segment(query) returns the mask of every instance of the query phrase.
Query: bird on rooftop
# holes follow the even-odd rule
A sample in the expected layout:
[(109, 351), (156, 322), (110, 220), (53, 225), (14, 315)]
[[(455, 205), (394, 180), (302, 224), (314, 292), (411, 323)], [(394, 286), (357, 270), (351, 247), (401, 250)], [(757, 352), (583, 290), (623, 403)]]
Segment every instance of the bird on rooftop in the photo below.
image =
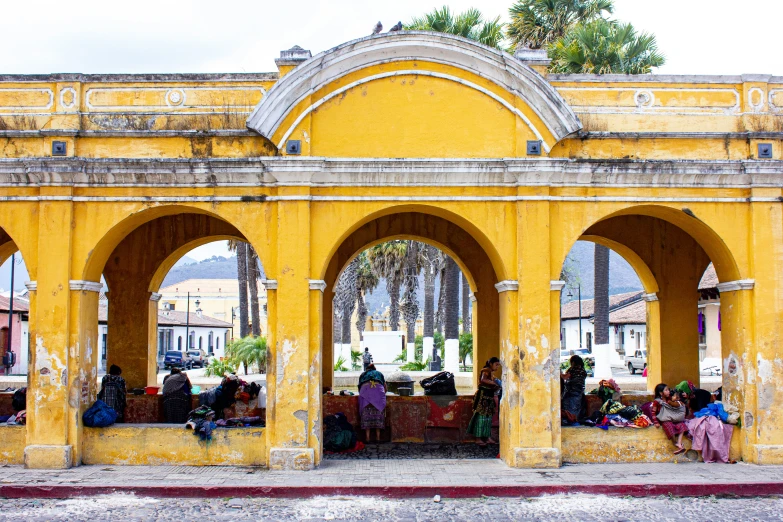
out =
[(397, 21), (399, 22), (393, 26), (389, 31), (390, 32), (396, 32), (402, 30), (402, 26), (403, 28), (401, 21)]
[(372, 31), (372, 35), (374, 35), (378, 34), (382, 31), (383, 27), (382, 23), (379, 20)]

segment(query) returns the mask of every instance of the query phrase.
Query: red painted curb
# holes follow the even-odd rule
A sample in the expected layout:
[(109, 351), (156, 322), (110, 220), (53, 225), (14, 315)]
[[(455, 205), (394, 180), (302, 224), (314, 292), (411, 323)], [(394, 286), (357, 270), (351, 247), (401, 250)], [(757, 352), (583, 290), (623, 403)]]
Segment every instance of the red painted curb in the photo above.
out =
[(757, 497), (783, 494), (783, 482), (761, 482), (757, 483), (721, 484), (712, 483), (680, 484), (669, 485), (653, 484), (496, 485), (454, 486), (427, 485), (423, 486), (261, 486), (224, 485), (218, 486), (181, 485), (165, 486), (133, 485), (105, 486), (101, 485), (0, 485), (0, 498), (66, 498), (101, 495), (113, 493), (132, 493), (142, 496), (168, 498), (216, 498), (237, 497), (306, 498), (320, 496), (371, 496), (385, 498), (423, 498), (439, 495), (444, 498), (474, 498), (483, 496), (502, 497), (532, 497), (565, 493), (578, 493), (615, 496), (631, 496), (636, 497), (670, 495), (679, 497), (724, 496)]

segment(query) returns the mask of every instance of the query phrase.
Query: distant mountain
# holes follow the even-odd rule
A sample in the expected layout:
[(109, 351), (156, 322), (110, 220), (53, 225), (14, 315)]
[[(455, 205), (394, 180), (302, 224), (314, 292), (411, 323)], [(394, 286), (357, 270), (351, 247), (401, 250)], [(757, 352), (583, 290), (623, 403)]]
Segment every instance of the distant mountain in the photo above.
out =
[[(237, 279), (237, 264), (235, 255), (228, 258), (221, 256), (217, 256), (197, 262), (191, 258), (184, 256), (168, 273), (162, 284), (163, 287), (178, 283), (190, 279)], [(265, 276), (263, 270), (260, 270), (260, 278), (264, 280)], [(184, 264), (182, 260), (188, 260)]]
[[(577, 241), (567, 256), (567, 258), (577, 273), (581, 286), (582, 299), (588, 299), (594, 297), (594, 242)], [(609, 268), (610, 290), (610, 295), (642, 290), (642, 284), (632, 267), (618, 254), (610, 249), (610, 264)], [(564, 294), (564, 301), (569, 301), (577, 298), (575, 289), (571, 300)]]

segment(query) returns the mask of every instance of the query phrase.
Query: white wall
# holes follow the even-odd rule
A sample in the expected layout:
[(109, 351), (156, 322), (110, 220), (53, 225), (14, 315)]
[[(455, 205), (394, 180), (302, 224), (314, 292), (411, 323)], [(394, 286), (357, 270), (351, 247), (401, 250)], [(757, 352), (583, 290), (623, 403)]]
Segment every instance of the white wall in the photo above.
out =
[[(208, 341), (209, 331), (213, 332), (213, 351), (212, 355), (219, 358), (225, 356), (225, 345), (226, 331), (230, 335), (230, 328), (218, 327), (220, 328), (208, 327), (191, 326), (187, 332), (193, 332), (194, 336), (193, 348), (199, 349), (199, 339), (201, 339), (201, 348), (205, 354), (209, 354), (209, 346)], [(182, 349), (185, 350), (188, 346), (186, 336), (186, 327), (182, 326), (174, 326), (172, 349), (177, 350), (179, 345), (177, 340), (182, 337)], [(172, 327), (161, 326), (159, 329), (172, 328)]]
[(398, 331), (387, 331), (369, 332), (365, 331), (361, 351), (364, 352), (364, 347), (368, 347), (375, 364), (392, 364), (397, 357), (402, 353), (404, 332)]
[[(635, 351), (638, 334), (641, 332), (642, 336), (640, 340), (642, 348), (646, 342), (646, 324), (634, 324), (632, 325), (618, 325), (618, 330), (624, 332), (624, 346), (626, 355)], [(579, 319), (561, 320), (561, 331), (565, 330), (564, 337), (561, 341), (561, 349), (567, 349), (571, 350), (579, 348)], [(610, 355), (610, 363), (614, 366), (623, 366), (624, 362), (621, 355), (618, 352), (617, 340), (618, 340), (614, 325), (610, 325), (609, 334), (609, 344), (611, 348)], [(590, 333), (593, 346), (595, 346), (594, 331), (594, 324), (589, 320), (584, 318), (581, 320), (582, 326), (582, 348), (588, 349), (587, 334)], [(632, 329), (635, 333), (632, 339), (630, 333)]]

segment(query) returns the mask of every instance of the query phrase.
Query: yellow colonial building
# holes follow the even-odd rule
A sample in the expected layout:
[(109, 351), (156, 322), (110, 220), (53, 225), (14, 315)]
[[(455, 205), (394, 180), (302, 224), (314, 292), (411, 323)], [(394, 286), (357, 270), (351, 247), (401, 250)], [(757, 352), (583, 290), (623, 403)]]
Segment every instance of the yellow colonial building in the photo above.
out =
[[(97, 463), (160, 463), (198, 460), (198, 442), (171, 455), (160, 448), (174, 440), (171, 427), (132, 427), (112, 437), (81, 426), (81, 415), (96, 397), (98, 291), (102, 274), (110, 289), (108, 363), (121, 365), (130, 388), (155, 383), (156, 297), (165, 274), (184, 253), (204, 243), (226, 238), (248, 241), (256, 248), (267, 275), (269, 359), (267, 426), (261, 433), (221, 435), (201, 463), (254, 463), (276, 468), (310, 469), (321, 462), (322, 389), (332, 381), (332, 292), (337, 276), (354, 255), (371, 245), (394, 238), (416, 238), (452, 254), (469, 280), (474, 299), (475, 362), (500, 355), (504, 390), (500, 411), (501, 458), (511, 467), (558, 467), (564, 459), (568, 427), (561, 429), (558, 369), (560, 269), (574, 241), (587, 240), (611, 247), (634, 267), (644, 286), (648, 320), (649, 382), (698, 381), (697, 285), (712, 261), (720, 283), (724, 399), (741, 411), (742, 428), (734, 434), (742, 460), (758, 464), (783, 463), (783, 386), (780, 325), (783, 306), (783, 76), (548, 76), (539, 56), (512, 56), (458, 37), (426, 32), (402, 32), (356, 39), (314, 57), (298, 47), (282, 53), (278, 73), (228, 74), (0, 76), (0, 249), (3, 259), (19, 249), (29, 269), (31, 341), (27, 426), (4, 438), (13, 447), (2, 458), (34, 468)], [(580, 442), (583, 460), (601, 460), (601, 456), (590, 434)], [(619, 451), (617, 460), (640, 459)]]

